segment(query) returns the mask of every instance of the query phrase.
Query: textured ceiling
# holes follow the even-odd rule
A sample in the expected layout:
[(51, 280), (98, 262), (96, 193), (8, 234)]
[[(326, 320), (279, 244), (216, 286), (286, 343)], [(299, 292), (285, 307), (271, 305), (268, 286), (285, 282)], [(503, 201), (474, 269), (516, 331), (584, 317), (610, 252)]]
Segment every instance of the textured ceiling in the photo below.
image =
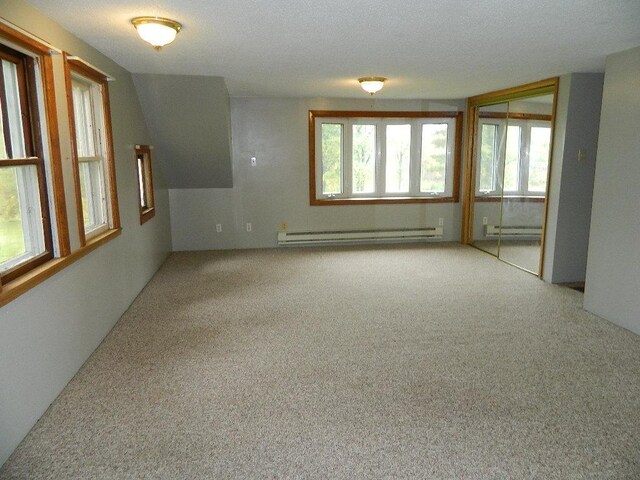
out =
[[(458, 98), (571, 72), (603, 71), (606, 55), (640, 45), (640, 0), (386, 0), (116, 0), (28, 0), (31, 4), (132, 72), (224, 76), (231, 96), (306, 96), (358, 97), (364, 95), (357, 85), (357, 77), (372, 75), (389, 77), (387, 85), (377, 96), (384, 98)], [(139, 39), (129, 21), (133, 17), (144, 15), (166, 16), (182, 22), (184, 26), (176, 41), (158, 53)]]

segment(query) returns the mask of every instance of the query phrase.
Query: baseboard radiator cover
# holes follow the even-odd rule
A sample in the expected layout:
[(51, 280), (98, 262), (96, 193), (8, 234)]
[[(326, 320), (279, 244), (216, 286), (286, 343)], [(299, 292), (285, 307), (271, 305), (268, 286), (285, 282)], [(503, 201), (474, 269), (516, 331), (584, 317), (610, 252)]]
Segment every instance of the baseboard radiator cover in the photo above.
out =
[(403, 229), (381, 229), (359, 230), (325, 231), (284, 231), (278, 232), (278, 245), (284, 246), (305, 245), (338, 244), (345, 243), (353, 244), (358, 243), (386, 242), (401, 241), (416, 241), (442, 238), (443, 232), (443, 226), (434, 227)]
[(542, 234), (542, 226), (508, 226), (490, 225), (486, 225), (486, 237), (496, 237), (500, 236), (504, 238), (540, 237)]

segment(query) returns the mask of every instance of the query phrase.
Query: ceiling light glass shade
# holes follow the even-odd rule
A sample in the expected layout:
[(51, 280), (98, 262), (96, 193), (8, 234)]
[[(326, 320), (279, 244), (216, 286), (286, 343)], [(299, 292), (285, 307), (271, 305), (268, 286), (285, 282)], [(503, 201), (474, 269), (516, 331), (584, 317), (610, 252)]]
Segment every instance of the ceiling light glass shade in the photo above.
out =
[(151, 44), (158, 50), (163, 46), (173, 42), (182, 25), (176, 21), (164, 18), (154, 17), (135, 17), (131, 22), (135, 27), (140, 37), (145, 41)]
[(382, 89), (386, 80), (386, 77), (363, 77), (358, 79), (361, 86), (364, 90), (372, 95)]

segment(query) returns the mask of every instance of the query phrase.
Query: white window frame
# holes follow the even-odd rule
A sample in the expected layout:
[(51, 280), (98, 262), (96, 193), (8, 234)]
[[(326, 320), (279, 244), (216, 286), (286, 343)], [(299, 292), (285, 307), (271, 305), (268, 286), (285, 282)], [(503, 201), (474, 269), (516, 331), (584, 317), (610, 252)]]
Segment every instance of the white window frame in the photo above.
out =
[[(104, 121), (104, 112), (102, 106), (102, 86), (94, 81), (72, 71), (71, 77), (72, 89), (82, 88), (88, 94), (89, 104), (89, 111), (87, 112), (81, 107), (83, 115), (79, 116), (75, 101), (75, 95), (73, 95), (74, 115), (76, 126), (76, 143), (79, 135), (78, 128), (79, 123), (87, 120), (91, 123), (82, 129), (91, 132), (94, 152), (94, 156), (81, 156), (79, 152), (77, 157), (78, 165), (78, 175), (83, 177), (84, 171), (88, 172), (88, 177), (81, 185), (90, 186), (87, 192), (82, 192), (86, 195), (87, 207), (91, 210), (90, 215), (94, 222), (85, 226), (85, 235), (87, 239), (107, 231), (110, 227), (111, 214), (107, 200), (108, 192), (105, 175), (106, 149), (106, 143)], [(89, 167), (85, 171), (83, 167)]]
[[(406, 117), (398, 116), (385, 117), (383, 112), (378, 112), (381, 116), (316, 116), (314, 123), (314, 136), (315, 200), (321, 201), (336, 200), (347, 200), (440, 199), (449, 199), (453, 197), (456, 190), (454, 183), (457, 179), (456, 165), (459, 152), (456, 151), (459, 125), (457, 112), (437, 112), (443, 116)], [(441, 192), (420, 192), (421, 176), (421, 155), (422, 129), (424, 124), (447, 124), (447, 134), (445, 172), (445, 189)], [(411, 124), (411, 147), (409, 171), (409, 192), (386, 192), (386, 126), (391, 125), (404, 125)], [(376, 129), (375, 174), (375, 192), (362, 193), (353, 191), (352, 145), (353, 135), (353, 126), (358, 124), (375, 125)], [(341, 178), (342, 193), (323, 194), (322, 124), (339, 124), (343, 125)]]
[[(494, 148), (493, 169), (493, 180), (494, 190), (480, 190), (481, 149), (481, 145), (478, 145), (475, 193), (477, 197), (511, 196), (516, 197), (539, 197), (544, 196), (546, 191), (532, 191), (528, 189), (529, 171), (529, 157), (531, 129), (535, 127), (544, 127), (552, 129), (552, 124), (550, 120), (528, 119), (509, 119), (479, 118), (479, 139), (484, 125), (492, 125), (497, 126)], [(520, 126), (520, 140), (518, 186), (517, 190), (506, 190), (502, 191), (504, 170), (504, 150), (506, 146), (506, 130), (508, 126)], [(551, 149), (550, 144), (549, 153)]]

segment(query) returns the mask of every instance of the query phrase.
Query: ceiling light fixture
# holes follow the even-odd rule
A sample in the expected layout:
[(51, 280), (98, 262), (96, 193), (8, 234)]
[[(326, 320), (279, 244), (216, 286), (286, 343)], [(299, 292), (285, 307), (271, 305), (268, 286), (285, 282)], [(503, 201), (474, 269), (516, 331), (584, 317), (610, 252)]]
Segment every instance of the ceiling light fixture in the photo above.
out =
[(387, 79), (384, 77), (363, 77), (358, 79), (358, 81), (363, 90), (364, 90), (372, 95), (382, 89), (384, 85), (384, 83)]
[(177, 34), (183, 26), (178, 22), (170, 19), (158, 17), (151, 17), (136, 17), (131, 20), (139, 35), (143, 40), (151, 44), (158, 51), (164, 46), (174, 41)]

